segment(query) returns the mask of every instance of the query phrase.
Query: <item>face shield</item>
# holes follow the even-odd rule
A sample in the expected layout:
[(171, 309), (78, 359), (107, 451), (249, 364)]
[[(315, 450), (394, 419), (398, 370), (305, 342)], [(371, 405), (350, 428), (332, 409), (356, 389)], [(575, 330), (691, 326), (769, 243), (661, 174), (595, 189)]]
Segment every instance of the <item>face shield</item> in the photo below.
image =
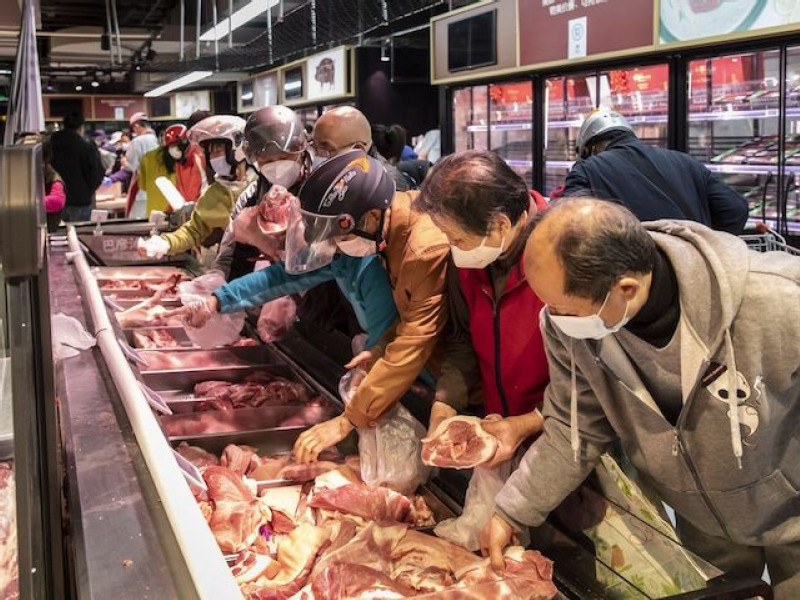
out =
[(330, 216), (311, 213), (303, 210), (295, 199), (291, 204), (288, 228), (286, 234), (286, 260), (285, 265), (288, 273), (295, 274), (310, 272), (330, 264), (337, 250), (334, 238), (345, 235), (350, 232), (342, 226), (350, 221), (347, 215)]

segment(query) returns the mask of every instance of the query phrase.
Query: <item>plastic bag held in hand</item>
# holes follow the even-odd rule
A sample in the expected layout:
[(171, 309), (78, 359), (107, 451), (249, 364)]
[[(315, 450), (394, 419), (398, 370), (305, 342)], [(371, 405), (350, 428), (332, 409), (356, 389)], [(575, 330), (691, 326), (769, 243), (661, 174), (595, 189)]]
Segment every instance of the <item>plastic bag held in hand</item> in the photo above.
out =
[(472, 552), (480, 549), (480, 535), (492, 516), (494, 511), (495, 498), (512, 472), (511, 460), (493, 469), (479, 466), (475, 468), (466, 493), (464, 508), (460, 517), (446, 520), (437, 525), (434, 531), (437, 536), (464, 547)]
[[(361, 477), (365, 483), (372, 486), (385, 486), (404, 494), (412, 493), (429, 478), (430, 468), (423, 464), (421, 458), (421, 439), (425, 434), (425, 428), (402, 405), (398, 404), (378, 420), (376, 427), (358, 428)], [(344, 375), (340, 382), (339, 389), (342, 400), (347, 404), (367, 373), (362, 369), (353, 369)]]
[(71, 357), (78, 356), (80, 350), (86, 350), (96, 345), (96, 339), (88, 333), (82, 324), (75, 318), (59, 313), (54, 316), (51, 322), (52, 334), (53, 354), (56, 361)]
[(272, 260), (279, 260), (283, 254), (285, 243), (285, 234), (288, 224), (290, 202), (294, 198), (290, 193), (280, 186), (273, 186), (256, 206), (243, 209), (233, 223), (234, 239), (238, 242), (256, 247), (266, 256)]
[(137, 249), (140, 255), (143, 255), (149, 258), (161, 259), (167, 254), (170, 248), (170, 243), (159, 236), (152, 236), (146, 240), (143, 238), (139, 238), (137, 242)]
[(188, 310), (184, 318), (187, 335), (192, 342), (204, 349), (208, 349), (233, 343), (239, 339), (244, 324), (245, 316), (243, 312), (224, 315), (210, 309), (207, 305), (207, 298), (216, 289), (225, 283), (224, 275), (218, 271), (213, 271), (190, 281), (179, 283), (179, 296), (182, 303)]
[(297, 315), (297, 307), (293, 297), (286, 296), (267, 303), (263, 306), (257, 323), (257, 331), (263, 342), (271, 342), (280, 341), (286, 334), (292, 326), (296, 319)]

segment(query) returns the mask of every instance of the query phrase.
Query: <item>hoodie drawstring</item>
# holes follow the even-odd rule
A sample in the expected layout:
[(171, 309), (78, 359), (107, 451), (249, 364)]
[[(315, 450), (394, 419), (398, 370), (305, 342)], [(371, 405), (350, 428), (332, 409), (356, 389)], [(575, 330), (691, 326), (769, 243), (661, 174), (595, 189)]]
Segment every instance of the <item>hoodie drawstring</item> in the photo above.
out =
[(727, 379), (729, 415), (733, 452), (738, 464), (738, 468), (742, 470), (742, 463), (743, 449), (741, 437), (740, 422), (738, 408), (738, 378), (734, 352), (730, 329), (726, 329), (725, 334), (726, 355), (727, 369)]
[(578, 400), (575, 362), (573, 348), (573, 340), (570, 338), (571, 385), (570, 422), (570, 438), (575, 462), (579, 462), (581, 444), (578, 423)]

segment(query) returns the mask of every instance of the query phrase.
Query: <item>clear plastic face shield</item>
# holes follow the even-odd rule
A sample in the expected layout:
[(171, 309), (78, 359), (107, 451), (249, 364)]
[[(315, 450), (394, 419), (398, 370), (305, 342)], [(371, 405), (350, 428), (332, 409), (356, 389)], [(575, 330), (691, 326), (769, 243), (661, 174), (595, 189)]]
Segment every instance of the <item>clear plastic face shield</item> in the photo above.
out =
[(291, 202), (289, 217), (289, 223), (286, 234), (286, 258), (285, 265), (288, 273), (295, 274), (310, 272), (330, 264), (337, 251), (336, 237), (347, 235), (352, 228), (352, 219), (347, 215), (340, 215), (332, 216), (309, 213), (301, 208), (299, 203), (296, 199)]

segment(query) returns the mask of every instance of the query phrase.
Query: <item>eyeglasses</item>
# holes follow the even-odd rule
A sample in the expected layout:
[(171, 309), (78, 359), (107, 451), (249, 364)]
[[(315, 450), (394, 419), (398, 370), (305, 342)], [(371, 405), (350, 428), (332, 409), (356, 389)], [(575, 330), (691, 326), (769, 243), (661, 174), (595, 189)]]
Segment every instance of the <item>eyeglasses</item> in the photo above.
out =
[(309, 144), (314, 151), (315, 155), (322, 158), (330, 158), (354, 149), (357, 145), (366, 146), (365, 142), (357, 141), (346, 144), (335, 150), (331, 150), (319, 147), (312, 139)]

